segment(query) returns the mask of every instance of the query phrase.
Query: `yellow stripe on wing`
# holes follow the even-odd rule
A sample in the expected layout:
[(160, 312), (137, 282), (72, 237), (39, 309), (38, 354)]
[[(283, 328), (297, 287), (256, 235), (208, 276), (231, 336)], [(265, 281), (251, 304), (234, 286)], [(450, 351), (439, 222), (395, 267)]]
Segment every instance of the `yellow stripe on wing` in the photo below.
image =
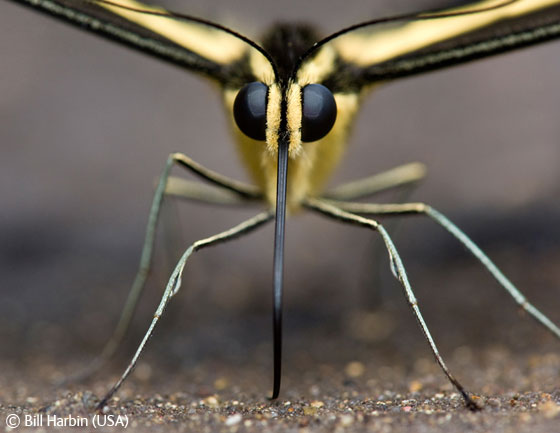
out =
[[(416, 21), (391, 29), (384, 28), (380, 30), (351, 32), (336, 38), (332, 42), (343, 60), (364, 67), (383, 62), (415, 51), (431, 45), (490, 25), (505, 19), (518, 17), (539, 11), (548, 7), (560, 4), (560, 0), (519, 0), (508, 5), (482, 12), (445, 18)], [(445, 12), (459, 12), (492, 7), (504, 2), (504, 0), (487, 0), (458, 8), (451, 9)]]
[[(238, 38), (228, 33), (199, 23), (162, 16), (148, 14), (100, 2), (98, 5), (142, 27), (160, 35), (181, 46), (203, 57), (220, 64), (228, 64), (241, 59), (247, 52), (249, 46)], [(118, 0), (113, 3), (130, 8), (155, 12), (167, 12), (163, 9), (149, 6), (133, 0)]]

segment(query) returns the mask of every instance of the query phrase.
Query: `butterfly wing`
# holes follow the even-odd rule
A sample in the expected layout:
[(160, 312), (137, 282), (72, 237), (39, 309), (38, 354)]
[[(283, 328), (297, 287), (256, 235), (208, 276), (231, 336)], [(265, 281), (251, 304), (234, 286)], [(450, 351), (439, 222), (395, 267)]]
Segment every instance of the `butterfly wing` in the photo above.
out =
[(322, 82), (336, 92), (357, 91), (368, 85), (387, 80), (403, 77), (458, 64), (560, 37), (560, 0), (519, 0), (511, 2), (487, 0), (467, 6), (436, 12), (437, 16), (460, 13), (461, 15), (428, 19), (426, 14), (417, 16), (421, 19), (411, 19), (394, 22), (351, 27), (336, 34), (319, 43), (319, 48), (302, 63), (301, 70), (305, 69), (307, 63), (312, 63), (321, 51), (332, 50), (337, 53), (329, 74), (323, 72)]
[[(272, 67), (262, 53), (244, 37), (226, 28), (204, 20), (188, 16), (167, 16), (163, 9), (149, 6), (133, 0), (120, 0), (113, 2), (78, 0), (12, 0), (18, 3), (55, 17), (83, 29), (118, 42), (181, 67), (208, 77), (216, 81), (225, 87), (238, 86), (249, 81), (262, 80), (270, 80), (273, 75)], [(258, 63), (258, 68), (250, 67)]]

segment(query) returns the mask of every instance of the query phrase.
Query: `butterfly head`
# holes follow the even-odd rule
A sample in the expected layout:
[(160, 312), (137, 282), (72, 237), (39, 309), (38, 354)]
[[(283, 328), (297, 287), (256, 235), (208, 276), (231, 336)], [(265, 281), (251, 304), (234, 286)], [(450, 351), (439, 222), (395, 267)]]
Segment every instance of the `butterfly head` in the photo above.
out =
[(297, 154), (303, 143), (316, 141), (325, 137), (331, 130), (334, 125), (337, 115), (337, 108), (335, 99), (331, 91), (321, 84), (309, 84), (303, 87), (292, 81), (283, 91), (277, 83), (268, 86), (261, 82), (252, 82), (247, 84), (238, 92), (233, 105), (233, 114), (237, 126), (243, 134), (254, 140), (267, 142), (267, 149), (274, 151), (281, 141), (289, 143), (290, 153)]

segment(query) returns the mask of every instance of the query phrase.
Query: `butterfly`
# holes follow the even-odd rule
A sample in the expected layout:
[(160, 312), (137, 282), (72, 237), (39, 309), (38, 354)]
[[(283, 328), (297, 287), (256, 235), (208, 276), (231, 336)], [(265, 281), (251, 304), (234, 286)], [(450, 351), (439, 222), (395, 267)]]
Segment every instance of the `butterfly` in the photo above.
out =
[[(230, 118), (236, 146), (254, 183), (248, 184), (228, 178), (204, 167), (182, 153), (170, 154), (157, 186), (150, 214), (140, 267), (115, 333), (100, 357), (87, 370), (94, 370), (113, 354), (127, 328), (150, 267), (155, 231), (163, 199), (167, 195), (222, 204), (263, 203), (265, 210), (228, 230), (193, 243), (182, 255), (172, 273), (150, 326), (132, 360), (120, 379), (100, 402), (102, 408), (130, 374), (170, 300), (180, 290), (182, 274), (188, 259), (195, 251), (233, 239), (274, 221), (273, 300), (274, 375), (272, 398), (277, 398), (280, 391), (282, 348), (282, 302), (285, 218), (287, 214), (309, 211), (375, 231), (381, 238), (389, 255), (391, 271), (402, 286), (407, 300), (440, 367), (471, 409), (478, 407), (467, 390), (449, 371), (423, 318), (399, 253), (385, 227), (370, 216), (425, 215), (445, 229), (471, 252), (523, 309), (560, 339), (560, 329), (531, 304), (470, 238), (443, 214), (423, 203), (370, 204), (355, 201), (378, 192), (416, 182), (425, 175), (423, 165), (410, 164), (329, 190), (324, 186), (344, 154), (353, 122), (362, 102), (372, 89), (386, 82), (455, 65), (557, 38), (560, 34), (560, 0), (486, 0), (459, 7), (364, 21), (322, 38), (309, 25), (277, 24), (256, 42), (231, 29), (204, 19), (169, 11), (132, 0), (12, 0), (21, 4), (203, 76), (218, 85)], [(180, 166), (209, 184), (214, 188), (170, 176), (173, 166)]]

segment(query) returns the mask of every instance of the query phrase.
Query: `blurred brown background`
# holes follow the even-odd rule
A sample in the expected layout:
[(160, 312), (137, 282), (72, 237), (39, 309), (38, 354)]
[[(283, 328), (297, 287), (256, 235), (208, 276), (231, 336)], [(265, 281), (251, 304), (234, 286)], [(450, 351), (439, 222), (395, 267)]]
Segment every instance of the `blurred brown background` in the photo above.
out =
[[(3, 1), (0, 7), (0, 51), (2, 79), (0, 83), (0, 325), (4, 358), (22, 359), (49, 350), (57, 360), (69, 356), (60, 349), (73, 347), (79, 360), (89, 359), (100, 347), (115, 322), (136, 269), (155, 180), (171, 151), (181, 151), (220, 173), (246, 179), (233, 148), (219, 97), (210, 85), (198, 77)], [(558, 322), (560, 279), (556, 268), (559, 262), (560, 101), (557, 84), (560, 67), (560, 44), (555, 42), (472, 64), (393, 83), (377, 91), (366, 101), (357, 121), (348, 155), (333, 180), (333, 184), (378, 172), (406, 162), (421, 161), (429, 166), (429, 176), (411, 198), (428, 202), (451, 217), (472, 236), (535, 301)], [(345, 339), (340, 323), (345, 315), (361, 308), (386, 308), (405, 324), (401, 342), (421, 339), (398, 287), (390, 277), (383, 252), (381, 280), (374, 279), (373, 235), (312, 216), (298, 216), (288, 222), (286, 297), (288, 339), (311, 327), (331, 329), (336, 338)], [(220, 354), (226, 357), (237, 349), (239, 358), (254, 339), (268, 345), (272, 250), (272, 227), (251, 236), (200, 254), (188, 267), (182, 293), (174, 301), (156, 341), (172, 334), (178, 343), (165, 348), (165, 356), (187, 363), (198, 354), (196, 338), (207, 338), (211, 344), (227, 323), (232, 341)], [(519, 321), (512, 303), (460, 246), (434, 225), (420, 219), (406, 219), (396, 237), (421, 302), (436, 335), (452, 346), (457, 335), (475, 345), (491, 324), (508, 343), (517, 340), (510, 325)], [(286, 0), (273, 2), (201, 0), (161, 4), (223, 23), (254, 37), (278, 19), (313, 22), (326, 34), (363, 19), (447, 4), (435, 1), (362, 1), (338, 2)], [(254, 213), (179, 203), (166, 208), (154, 275), (135, 323), (130, 349), (144, 330), (180, 247), (229, 227)], [(525, 321), (522, 326), (529, 338), (550, 343), (550, 339)]]

